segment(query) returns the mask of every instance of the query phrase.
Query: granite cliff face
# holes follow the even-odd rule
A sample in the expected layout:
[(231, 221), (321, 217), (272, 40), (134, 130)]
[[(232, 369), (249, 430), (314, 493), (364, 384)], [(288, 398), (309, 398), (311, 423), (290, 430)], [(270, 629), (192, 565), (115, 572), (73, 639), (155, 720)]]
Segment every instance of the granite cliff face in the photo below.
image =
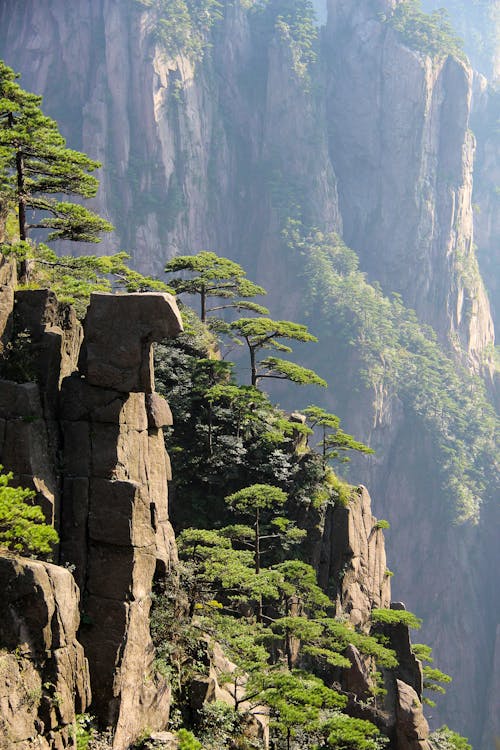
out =
[(154, 576), (172, 576), (176, 558), (175, 538), (168, 519), (169, 460), (164, 447), (162, 427), (172, 422), (168, 405), (154, 390), (151, 343), (176, 335), (183, 329), (175, 303), (169, 295), (93, 295), (83, 332), (69, 306), (58, 303), (53, 293), (44, 290), (6, 293), (11, 315), (4, 316), (6, 340), (1, 373), (17, 380), (0, 380), (2, 431), (0, 460), (18, 485), (33, 487), (48, 521), (60, 532), (59, 562), (74, 571), (74, 577), (63, 567), (11, 557), (0, 557), (0, 575), (6, 610), (0, 629), (2, 651), (2, 743), (18, 742), (20, 748), (42, 747), (62, 749), (71, 745), (70, 728), (76, 716), (90, 705), (103, 725), (114, 727), (114, 749), (123, 750), (146, 728), (163, 728), (168, 720), (171, 688), (153, 670), (154, 652), (150, 634), (149, 614)]
[[(469, 67), (450, 57), (433, 60), (412, 50), (381, 19), (397, 2), (330, 0), (326, 28), (320, 33), (319, 63), (304, 71), (297, 46), (271, 20), (264, 31), (242, 4), (226, 4), (224, 18), (214, 26), (213, 46), (197, 64), (186, 56), (170, 54), (154, 42), (152, 15), (132, 2), (117, 0), (78, 0), (70, 5), (42, 0), (20, 4), (6, 0), (0, 9), (0, 50), (7, 63), (22, 73), (24, 87), (44, 94), (47, 111), (58, 120), (72, 144), (104, 162), (98, 208), (117, 225), (118, 232), (104, 243), (103, 250), (127, 248), (139, 270), (160, 273), (166, 258), (210, 248), (241, 262), (251, 276), (268, 288), (274, 316), (301, 318), (303, 286), (283, 253), (279, 235), (288, 216), (326, 231), (338, 231), (360, 256), (362, 269), (387, 292), (400, 291), (404, 302), (435, 328), (443, 346), (491, 382), (492, 319), (474, 253), (474, 240), (491, 249), (487, 257), (494, 258), (497, 212), (490, 186), (496, 162), (493, 136), (478, 140), (477, 162), (484, 174), (485, 193), (476, 236), (473, 229), (472, 182), (475, 140), (469, 129), (473, 76)], [(431, 438), (409, 419), (403, 403), (389, 392), (350, 394), (346, 385), (357, 364), (355, 354), (345, 360), (332, 350), (332, 367), (338, 384), (335, 407), (344, 417), (349, 430), (375, 445), (378, 456), (358, 475), (373, 490), (378, 512), (391, 520), (390, 555), (397, 561), (396, 594), (427, 621), (426, 639), (434, 643), (437, 661), (455, 678), (454, 697), (445, 702), (441, 719), (478, 741), (486, 719), (497, 613), (491, 601), (490, 570), (498, 568), (498, 546), (485, 544), (495, 511), (474, 529), (450, 528), (441, 507), (441, 493)]]
[[(173, 422), (167, 402), (154, 392), (151, 342), (176, 335), (182, 329), (177, 310), (169, 295), (92, 295), (83, 331), (69, 310), (44, 289), (7, 295), (12, 313), (3, 320), (6, 343), (2, 369), (23, 379), (23, 367), (38, 365), (31, 382), (0, 380), (3, 436), (0, 459), (18, 484), (33, 486), (49, 520), (60, 531), (59, 565), (21, 558), (8, 553), (0, 554), (0, 583), (5, 611), (0, 624), (0, 748), (26, 750), (61, 750), (74, 746), (75, 716), (89, 709), (111, 733), (113, 750), (127, 750), (146, 730), (166, 747), (177, 747), (174, 735), (163, 731), (168, 724), (171, 695), (169, 684), (154, 671), (149, 615), (153, 582), (176, 576), (176, 546), (167, 511), (169, 464), (161, 428)], [(383, 533), (372, 513), (369, 492), (361, 486), (346, 506), (326, 509), (313, 544), (320, 581), (336, 598), (337, 612), (368, 633), (371, 609), (392, 606), (390, 588)], [(394, 750), (430, 750), (429, 728), (422, 711), (422, 669), (412, 653), (407, 627), (385, 625), (385, 635), (400, 665), (384, 673), (387, 696), (378, 708), (363, 700), (370, 696), (373, 663), (352, 645), (345, 650), (352, 668), (336, 672), (335, 681), (348, 697), (347, 713), (373, 722), (389, 736)], [(198, 676), (190, 685), (192, 706), (218, 700), (232, 705), (232, 693), (221, 677), (235, 668), (215, 642), (206, 677)], [(72, 350), (72, 373), (44, 382), (44, 361), (68, 350), (67, 340), (83, 342)], [(268, 743), (268, 724), (258, 711), (250, 731)], [(65, 333), (54, 331), (54, 311), (72, 321)], [(29, 340), (21, 351), (15, 344), (29, 331)]]

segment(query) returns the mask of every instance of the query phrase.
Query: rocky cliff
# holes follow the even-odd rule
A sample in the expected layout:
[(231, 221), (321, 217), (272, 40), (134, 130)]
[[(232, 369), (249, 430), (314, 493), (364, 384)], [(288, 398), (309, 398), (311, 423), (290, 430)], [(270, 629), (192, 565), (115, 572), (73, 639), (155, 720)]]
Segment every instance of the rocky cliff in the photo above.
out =
[[(118, 231), (102, 248), (127, 247), (140, 270), (160, 272), (167, 256), (212, 248), (243, 263), (251, 276), (270, 289), (274, 315), (300, 318), (309, 287), (283, 250), (280, 233), (289, 217), (341, 234), (360, 256), (362, 269), (388, 293), (398, 291), (424, 322), (432, 324), (446, 350), (491, 381), (492, 320), (474, 252), (472, 178), (475, 141), (469, 129), (473, 74), (467, 65), (447, 55), (433, 59), (411, 48), (380, 16), (398, 3), (331, 0), (327, 24), (313, 45), (318, 62), (312, 63), (291, 22), (279, 25), (273, 3), (264, 18), (238, 3), (225, 5), (223, 18), (214, 25), (212, 44), (200, 62), (156, 43), (154, 15), (132, 1), (98, 0), (60, 4), (44, 0), (22, 4), (6, 0), (0, 9), (0, 51), (8, 63), (22, 73), (25, 87), (44, 94), (47, 111), (58, 120), (73, 145), (104, 161), (99, 207), (117, 225)], [(388, 388), (376, 394), (362, 386), (356, 395), (347, 386), (360, 366), (355, 353), (339, 348), (328, 336), (330, 323), (310, 318), (327, 341), (319, 369), (336, 387), (335, 409), (342, 413), (349, 429), (377, 447), (377, 457), (360, 476), (372, 489), (380, 513), (391, 519), (390, 554), (398, 562), (397, 595), (425, 617), (439, 663), (456, 678), (455, 703), (446, 703), (441, 718), (478, 741), (489, 699), (483, 673), (490, 675), (497, 614), (490, 603), (490, 571), (498, 566), (496, 546), (487, 547), (488, 520), (473, 528), (450, 528), (444, 511), (433, 437), (409, 412), (408, 405)], [(480, 215), (490, 217), (476, 238), (494, 237), (495, 206)], [(486, 173), (491, 174), (492, 147), (480, 143), (479, 154)], [(446, 636), (443, 623), (453, 623), (454, 638)], [(456, 640), (464, 645), (457, 659)]]
[(61, 748), (69, 746), (71, 724), (90, 705), (104, 726), (113, 726), (115, 750), (128, 747), (146, 727), (163, 728), (167, 722), (171, 693), (167, 683), (154, 673), (149, 618), (153, 577), (173, 575), (176, 553), (174, 536), (168, 519), (167, 490), (169, 463), (164, 447), (162, 427), (172, 421), (167, 403), (154, 390), (151, 343), (177, 334), (183, 327), (174, 301), (167, 295), (93, 295), (83, 332), (70, 307), (60, 304), (48, 290), (17, 292), (13, 295), (4, 290), (11, 315), (4, 316), (6, 339), (1, 373), (13, 379), (0, 381), (2, 429), (0, 459), (17, 485), (33, 487), (48, 520), (60, 533), (59, 562), (68, 568), (8, 557), (2, 558), (0, 574), (7, 612), (0, 629), (2, 651), (2, 741), (6, 747), (32, 748), (38, 734), (44, 738), (40, 747)]
[[(59, 565), (21, 558), (7, 553), (0, 555), (0, 583), (4, 596), (5, 613), (0, 624), (0, 747), (24, 750), (62, 750), (73, 745), (77, 715), (89, 708), (104, 727), (111, 727), (113, 750), (127, 749), (146, 730), (169, 748), (174, 736), (162, 731), (168, 724), (171, 686), (154, 671), (149, 615), (153, 582), (174, 577), (178, 557), (167, 509), (169, 466), (161, 428), (173, 422), (167, 402), (154, 392), (151, 343), (176, 335), (182, 329), (176, 306), (167, 294), (93, 295), (82, 330), (72, 311), (47, 290), (12, 293), (16, 266), (6, 263), (2, 326), (5, 339), (1, 371), (17, 380), (0, 380), (2, 427), (1, 461), (14, 475), (14, 483), (33, 486), (48, 520), (60, 532)], [(369, 630), (371, 609), (390, 607), (390, 579), (387, 572), (383, 533), (371, 511), (371, 500), (365, 488), (360, 487), (347, 505), (326, 509), (319, 527), (315, 555), (321, 584), (336, 597), (337, 614), (347, 617), (357, 629)], [(336, 676), (349, 697), (348, 714), (375, 722), (390, 738), (396, 750), (430, 750), (429, 729), (422, 712), (422, 671), (412, 652), (407, 627), (386, 627), (386, 636), (399, 661), (397, 670), (386, 670), (387, 697), (378, 709), (363, 702), (373, 688), (371, 662), (352, 645), (346, 651), (353, 666)], [(200, 677), (191, 684), (192, 701), (233, 701), (220, 677), (235, 668), (215, 643), (207, 677)], [(254, 731), (267, 743), (267, 724), (257, 713)]]

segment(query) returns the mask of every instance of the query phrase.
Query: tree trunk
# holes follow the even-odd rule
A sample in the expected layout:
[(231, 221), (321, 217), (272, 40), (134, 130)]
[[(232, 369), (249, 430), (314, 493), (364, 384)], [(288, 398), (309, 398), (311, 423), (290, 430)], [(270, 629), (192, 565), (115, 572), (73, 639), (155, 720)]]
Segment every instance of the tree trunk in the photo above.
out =
[(255, 350), (250, 346), (250, 352), (251, 374), (251, 385), (255, 387), (257, 383), (257, 376), (256, 361)]
[(21, 242), (27, 240), (26, 209), (24, 191), (25, 187), (24, 176), (24, 158), (22, 152), (17, 152), (16, 157), (17, 183), (19, 220), (19, 233)]
[(258, 575), (260, 572), (260, 516), (259, 507), (256, 510), (255, 535), (255, 573)]
[(202, 285), (200, 294), (201, 306), (200, 313), (201, 321), (205, 323), (206, 321), (206, 293), (204, 285), (203, 287)]
[[(260, 574), (260, 512), (258, 507), (256, 510), (255, 535), (255, 571), (256, 575)], [(260, 594), (258, 602), (257, 622), (261, 623), (263, 619), (263, 604), (262, 597)]]
[[(17, 151), (16, 156), (17, 186), (18, 198), (18, 210), (19, 232), (20, 240), (24, 242), (27, 238), (26, 203), (24, 192), (25, 188), (24, 169), (24, 158), (22, 152)], [(21, 260), (20, 269), (19, 280), (22, 285), (28, 283), (31, 271), (33, 267), (33, 261), (28, 259)]]

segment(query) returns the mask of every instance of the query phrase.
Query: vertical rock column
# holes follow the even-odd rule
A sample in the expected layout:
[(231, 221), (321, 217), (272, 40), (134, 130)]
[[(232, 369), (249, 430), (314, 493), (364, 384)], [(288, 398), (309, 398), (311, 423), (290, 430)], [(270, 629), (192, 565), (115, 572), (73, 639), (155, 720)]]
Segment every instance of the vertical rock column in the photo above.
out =
[(167, 721), (170, 697), (167, 685), (156, 681), (152, 668), (153, 651), (149, 628), (150, 595), (155, 571), (166, 573), (175, 561), (175, 541), (168, 519), (167, 494), (168, 462), (161, 427), (172, 422), (168, 405), (154, 390), (151, 344), (176, 335), (183, 329), (173, 297), (161, 294), (117, 295), (93, 294), (88, 312), (78, 374), (63, 381), (61, 396), (61, 421), (63, 433), (63, 478), (62, 557), (75, 566), (75, 575), (83, 596), (81, 639), (89, 661), (94, 711), (103, 723), (115, 726), (114, 749), (127, 748), (144, 728), (162, 728)]

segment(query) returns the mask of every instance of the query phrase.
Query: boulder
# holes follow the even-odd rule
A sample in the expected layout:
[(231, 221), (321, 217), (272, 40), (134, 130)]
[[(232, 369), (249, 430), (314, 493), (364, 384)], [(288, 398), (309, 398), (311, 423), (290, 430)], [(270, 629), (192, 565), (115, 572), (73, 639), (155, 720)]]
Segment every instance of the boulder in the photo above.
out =
[(182, 331), (182, 322), (174, 299), (170, 294), (153, 293), (116, 295), (97, 293), (92, 294), (85, 322), (85, 339), (78, 368), (90, 384), (123, 392), (140, 392), (151, 393), (154, 389), (154, 381), (151, 344), (176, 336)]
[(15, 259), (9, 259), (0, 254), (0, 332), (1, 352), (3, 353), (9, 342), (12, 335), (14, 300), (14, 290), (17, 282), (16, 263)]
[[(30, 740), (36, 740), (40, 748), (67, 748), (69, 741), (69, 729), (75, 720), (75, 713), (84, 713), (90, 702), (90, 683), (88, 665), (83, 649), (76, 636), (79, 625), (79, 592), (71, 573), (64, 568), (47, 563), (3, 554), (0, 558), (0, 586), (3, 608), (0, 623), (0, 675), (0, 748), (31, 748)], [(46, 739), (39, 737), (42, 732)]]
[(429, 727), (423, 713), (422, 705), (416, 693), (413, 688), (400, 680), (397, 680), (397, 702), (396, 707), (398, 750), (432, 750), (431, 746), (428, 740), (429, 734)]
[(148, 424), (150, 428), (155, 429), (173, 425), (173, 419), (169, 404), (163, 397), (156, 393), (151, 393), (146, 395), (146, 406), (148, 418)]

